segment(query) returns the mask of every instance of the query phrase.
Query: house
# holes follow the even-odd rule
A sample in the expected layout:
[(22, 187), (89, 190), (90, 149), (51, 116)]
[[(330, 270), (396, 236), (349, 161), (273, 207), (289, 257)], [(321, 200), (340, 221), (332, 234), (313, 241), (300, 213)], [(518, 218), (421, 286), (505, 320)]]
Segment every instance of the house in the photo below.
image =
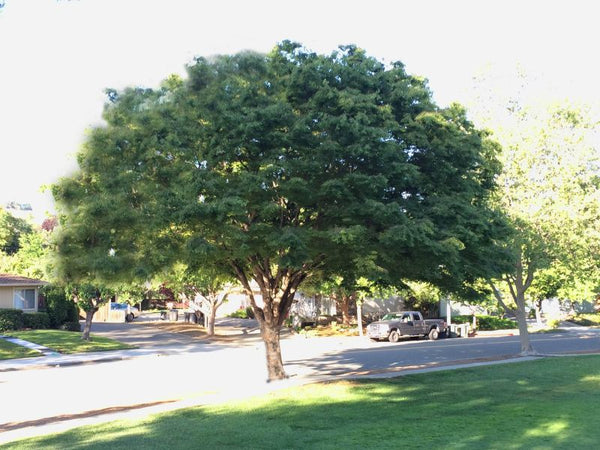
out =
[(38, 310), (39, 298), (39, 288), (48, 282), (35, 279), (9, 274), (4, 274), (0, 273), (0, 308), (9, 309), (20, 309), (26, 312), (35, 312)]

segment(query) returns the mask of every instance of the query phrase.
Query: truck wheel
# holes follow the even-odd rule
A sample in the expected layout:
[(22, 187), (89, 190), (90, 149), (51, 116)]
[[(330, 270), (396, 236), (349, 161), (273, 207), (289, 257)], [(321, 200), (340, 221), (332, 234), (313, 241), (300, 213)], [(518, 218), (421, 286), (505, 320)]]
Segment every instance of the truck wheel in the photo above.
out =
[(129, 313), (128, 315), (127, 313), (125, 320), (126, 318), (126, 322), (130, 322), (133, 321), (134, 317), (133, 313)]
[(437, 340), (439, 336), (439, 332), (438, 332), (437, 328), (432, 328), (429, 333), (429, 335), (428, 335), (430, 340)]
[(399, 335), (397, 331), (396, 330), (392, 330), (390, 333), (388, 338), (389, 342), (396, 343), (399, 341)]

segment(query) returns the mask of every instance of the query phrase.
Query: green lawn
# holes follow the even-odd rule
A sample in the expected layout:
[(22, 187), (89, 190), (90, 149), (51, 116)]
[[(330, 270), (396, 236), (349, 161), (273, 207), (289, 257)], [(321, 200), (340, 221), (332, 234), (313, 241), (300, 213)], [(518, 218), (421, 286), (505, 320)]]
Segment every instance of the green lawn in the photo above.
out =
[(91, 341), (82, 341), (80, 332), (74, 332), (58, 330), (31, 330), (27, 331), (12, 331), (5, 334), (41, 345), (52, 349), (58, 352), (67, 354), (74, 353), (113, 350), (128, 349), (133, 347), (111, 339), (91, 335)]
[(41, 353), (7, 341), (3, 339), (0, 339), (0, 360), (14, 359), (21, 358), (30, 357), (41, 356)]
[[(336, 449), (391, 448), (514, 449), (598, 449), (600, 430), (597, 417), (600, 400), (600, 355), (558, 358), (415, 375), (383, 380), (344, 381), (304, 386), (245, 401), (216, 406), (191, 408), (152, 416), (140, 421), (121, 421), (75, 429), (64, 433), (12, 443), (11, 448), (38, 449), (98, 448), (103, 449), (161, 448), (184, 449), (262, 448), (283, 449), (303, 448)], [(244, 383), (242, 377), (231, 382)]]

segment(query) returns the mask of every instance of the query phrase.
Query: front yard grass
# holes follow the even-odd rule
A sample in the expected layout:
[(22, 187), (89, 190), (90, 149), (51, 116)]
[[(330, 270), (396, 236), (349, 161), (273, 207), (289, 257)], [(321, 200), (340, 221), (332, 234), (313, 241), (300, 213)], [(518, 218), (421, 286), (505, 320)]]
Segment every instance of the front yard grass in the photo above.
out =
[(30, 357), (41, 356), (41, 353), (7, 341), (3, 339), (0, 339), (0, 360), (4, 360), (21, 358)]
[(92, 335), (90, 341), (85, 341), (81, 339), (81, 333), (68, 331), (43, 329), (45, 330), (12, 331), (5, 334), (44, 346), (52, 349), (58, 352), (67, 354), (76, 353), (115, 350), (130, 349), (135, 347), (110, 339)]
[[(226, 448), (293, 449), (388, 448), (517, 449), (598, 448), (600, 429), (597, 425), (597, 406), (600, 402), (600, 356), (550, 358), (524, 362), (412, 375), (390, 379), (342, 381), (316, 384), (283, 390), (264, 396), (222, 405), (190, 408), (151, 416), (137, 421), (125, 420), (75, 429), (67, 432), (11, 443), (11, 448), (30, 449), (67, 449), (76, 448), (99, 449), (164, 448), (190, 449), (203, 448)], [(244, 382), (242, 378), (231, 382)]]

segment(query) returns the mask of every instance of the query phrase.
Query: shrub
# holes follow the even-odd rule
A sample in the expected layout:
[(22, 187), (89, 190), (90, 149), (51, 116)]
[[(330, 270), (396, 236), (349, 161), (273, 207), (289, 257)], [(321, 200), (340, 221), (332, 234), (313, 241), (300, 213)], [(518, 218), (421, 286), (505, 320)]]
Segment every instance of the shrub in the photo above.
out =
[(73, 331), (80, 332), (81, 330), (81, 325), (79, 321), (69, 321), (71, 322), (66, 322), (60, 326), (60, 330)]
[(560, 324), (560, 319), (554, 318), (552, 318), (547, 320), (547, 324), (549, 328), (554, 329), (558, 328)]
[(54, 285), (48, 285), (41, 288), (40, 293), (45, 299), (46, 306), (46, 310), (49, 316), (50, 322), (50, 326), (53, 328), (58, 328), (64, 323), (78, 320), (78, 311), (77, 307), (73, 301), (67, 297), (65, 289)]
[(27, 313), (23, 314), (23, 328), (40, 329), (46, 329), (50, 328), (50, 318), (48, 313), (42, 312), (37, 312), (33, 313)]
[(452, 316), (451, 319), (452, 323), (460, 324), (467, 323), (472, 323), (472, 315), (455, 315), (457, 316)]
[(254, 319), (254, 313), (251, 307), (247, 307), (244, 309), (240, 309), (228, 315), (228, 317), (233, 318), (249, 319)]
[(15, 330), (19, 330), (23, 328), (23, 311), (16, 309), (0, 309), (0, 332)]
[(517, 322), (511, 319), (509, 319), (491, 316), (482, 315), (480, 316), (476, 316), (477, 318), (478, 329), (483, 330), (492, 330), (513, 329), (518, 327)]
[(247, 310), (245, 309), (240, 309), (228, 315), (228, 317), (232, 318), (236, 318), (247, 319), (248, 317)]
[[(482, 315), (476, 315), (477, 323), (477, 328), (480, 330), (493, 330), (512, 329), (517, 328), (518, 324), (514, 320), (502, 318), (494, 316)], [(452, 323), (458, 323), (456, 324), (467, 323), (472, 323), (473, 315), (459, 315), (451, 317)]]

